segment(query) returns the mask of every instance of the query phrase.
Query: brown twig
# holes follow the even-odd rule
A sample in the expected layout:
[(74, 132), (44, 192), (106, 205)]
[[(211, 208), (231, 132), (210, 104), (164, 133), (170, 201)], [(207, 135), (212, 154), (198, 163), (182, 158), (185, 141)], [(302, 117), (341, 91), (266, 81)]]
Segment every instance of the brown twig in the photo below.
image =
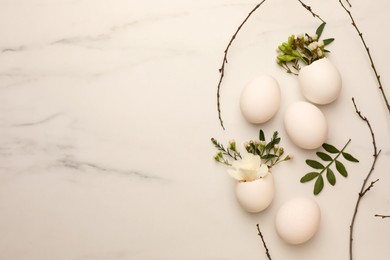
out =
[(389, 218), (390, 218), (390, 215), (382, 215), (376, 214), (375, 217), (381, 217), (382, 219)]
[(259, 225), (258, 223), (257, 225), (258, 235), (260, 236), (263, 244), (263, 246), (266, 251), (267, 258), (270, 260), (272, 260), (271, 256), (270, 255), (269, 250), (267, 246), (263, 236), (260, 230)]
[(383, 88), (383, 86), (380, 77), (374, 64), (374, 62), (369, 49), (365, 41), (362, 33), (359, 29), (354, 19), (350, 10), (348, 10), (342, 2), (343, 1), (339, 0), (339, 2), (343, 8), (348, 14), (351, 20), (353, 26), (357, 32), (365, 48), (369, 58), (374, 74), (375, 74), (378, 85), (386, 106), (389, 113), (390, 115), (390, 105), (388, 101), (387, 97)]
[(373, 162), (369, 171), (366, 177), (363, 182), (360, 192), (359, 192), (354, 211), (350, 226), (350, 241), (349, 248), (350, 260), (354, 259), (353, 258), (353, 235), (354, 225), (356, 217), (361, 200), (366, 194), (374, 185), (378, 180), (370, 182), (372, 183), (366, 187), (368, 181), (371, 175), (374, 170), (377, 159), (381, 152), (381, 150), (377, 150), (376, 142), (374, 133), (370, 123), (367, 117), (363, 116), (361, 112), (359, 111), (355, 102), (354, 98), (352, 98), (352, 100), (355, 110), (358, 115), (367, 125), (369, 129), (371, 134), (373, 147), (374, 151), (373, 156), (374, 157)]
[(267, 0), (263, 0), (258, 4), (251, 10), (247, 16), (239, 26), (236, 31), (231, 38), (225, 50), (224, 51), (224, 55), (221, 67), (219, 70), (220, 74), (220, 77), (219, 82), (217, 88), (217, 107), (219, 120), (222, 127), (225, 131), (221, 114), (220, 97), (220, 90), (222, 82), (224, 75), (225, 68), (225, 64), (228, 63), (227, 56), (229, 50), (233, 42), (243, 26), (254, 12)]
[(304, 8), (308, 10), (313, 16), (314, 17), (318, 18), (320, 20), (325, 23), (325, 22), (319, 15), (312, 11), (312, 10), (311, 6), (306, 5), (305, 3), (300, 0), (298, 0)]
[(349, 0), (346, 0), (347, 4), (348, 2), (349, 7), (353, 7), (352, 6)]

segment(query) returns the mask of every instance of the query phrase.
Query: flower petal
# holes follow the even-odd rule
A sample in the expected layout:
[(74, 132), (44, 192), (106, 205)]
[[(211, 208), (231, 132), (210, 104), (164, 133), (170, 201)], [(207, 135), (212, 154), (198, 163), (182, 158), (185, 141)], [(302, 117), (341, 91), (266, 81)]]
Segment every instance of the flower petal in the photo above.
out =
[(240, 175), (239, 170), (228, 169), (227, 171), (230, 176), (239, 181), (241, 181), (245, 180), (241, 174)]
[(258, 176), (258, 178), (262, 178), (268, 175), (269, 171), (269, 169), (267, 165), (265, 164), (261, 164), (261, 165), (258, 171), (257, 170)]

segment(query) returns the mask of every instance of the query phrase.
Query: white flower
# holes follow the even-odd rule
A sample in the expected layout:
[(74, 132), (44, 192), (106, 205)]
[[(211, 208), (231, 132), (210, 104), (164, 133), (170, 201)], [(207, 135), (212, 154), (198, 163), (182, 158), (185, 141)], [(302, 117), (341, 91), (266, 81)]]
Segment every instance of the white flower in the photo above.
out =
[(310, 43), (308, 47), (309, 49), (309, 50), (313, 51), (313, 50), (317, 49), (318, 45), (318, 43), (317, 42), (313, 42), (311, 43)]
[(314, 34), (314, 36), (313, 34), (311, 38), (314, 40), (317, 40), (318, 36), (317, 34)]
[(232, 167), (235, 169), (229, 169), (228, 172), (231, 176), (239, 181), (251, 181), (264, 177), (268, 174), (268, 167), (266, 164), (262, 164), (259, 156), (253, 154), (247, 153), (248, 154), (244, 154), (242, 159), (232, 162)]
[(304, 42), (308, 42), (309, 41), (308, 36), (305, 35), (304, 38)]
[(323, 47), (324, 46), (324, 42), (322, 40), (318, 42), (319, 47)]
[(318, 49), (317, 51), (317, 55), (320, 57), (324, 56), (323, 55), (323, 53), (321, 49)]

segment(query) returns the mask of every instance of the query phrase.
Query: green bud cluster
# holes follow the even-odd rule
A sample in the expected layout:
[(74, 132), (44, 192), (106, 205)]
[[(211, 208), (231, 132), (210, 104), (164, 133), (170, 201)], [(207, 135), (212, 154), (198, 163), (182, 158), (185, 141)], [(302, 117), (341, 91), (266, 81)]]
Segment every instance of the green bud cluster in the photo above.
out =
[[(292, 73), (298, 75), (301, 68), (300, 62), (306, 65), (308, 65), (319, 59), (324, 58), (326, 53), (330, 51), (325, 49), (325, 46), (329, 44), (335, 40), (332, 38), (326, 39), (322, 41), (319, 40), (325, 26), (325, 23), (322, 23), (317, 29), (315, 34), (311, 36), (307, 33), (296, 36), (291, 34), (287, 41), (278, 46), (278, 50), (279, 54), (277, 57), (277, 64), (284, 68), (288, 73)], [(292, 68), (291, 70), (290, 65)]]

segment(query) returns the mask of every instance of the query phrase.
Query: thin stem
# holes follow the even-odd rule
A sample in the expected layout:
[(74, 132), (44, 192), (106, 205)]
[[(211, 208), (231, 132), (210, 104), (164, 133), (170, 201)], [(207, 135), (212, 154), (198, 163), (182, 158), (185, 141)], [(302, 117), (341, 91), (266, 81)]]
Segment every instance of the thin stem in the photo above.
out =
[(339, 0), (339, 2), (345, 11), (346, 11), (350, 18), (353, 26), (357, 32), (365, 48), (369, 58), (371, 64), (371, 68), (373, 69), (374, 74), (375, 74), (378, 85), (386, 106), (389, 113), (390, 115), (390, 105), (388, 101), (387, 97), (383, 88), (381, 80), (374, 63), (373, 59), (371, 55), (370, 50), (367, 45), (363, 37), (363, 35), (361, 31), (359, 29), (354, 19), (350, 10), (348, 10), (342, 2), (343, 1)]
[(366, 194), (374, 185), (378, 180), (371, 182), (371, 183), (367, 188), (366, 186), (369, 179), (371, 175), (374, 170), (377, 159), (381, 152), (381, 150), (377, 150), (376, 142), (374, 133), (370, 123), (368, 119), (364, 116), (361, 113), (358, 109), (354, 99), (353, 97), (352, 100), (355, 110), (358, 115), (367, 125), (369, 129), (371, 134), (373, 147), (374, 151), (373, 156), (374, 158), (370, 169), (366, 177), (363, 182), (360, 192), (359, 192), (354, 211), (350, 226), (350, 237), (349, 250), (350, 260), (353, 260), (353, 237), (354, 225), (361, 200)]
[(322, 21), (323, 22), (325, 22), (319, 15), (313, 12), (311, 6), (306, 5), (305, 3), (300, 0), (298, 0), (304, 8), (310, 12), (313, 16), (314, 17), (315, 17)]
[(381, 217), (382, 219), (389, 218), (390, 218), (390, 215), (384, 215), (376, 214), (375, 217)]
[(267, 246), (263, 236), (260, 230), (259, 225), (258, 223), (257, 225), (258, 235), (259, 235), (262, 241), (264, 249), (266, 250), (266, 254), (268, 259), (271, 260), (272, 260), (271, 256), (269, 252), (269, 250)]
[(243, 26), (254, 12), (266, 1), (262, 0), (260, 3), (255, 6), (243, 21), (239, 26), (236, 31), (231, 38), (225, 50), (224, 51), (224, 55), (221, 67), (219, 70), (220, 74), (220, 77), (219, 82), (217, 88), (217, 107), (219, 120), (222, 128), (225, 130), (221, 114), (220, 97), (220, 90), (225, 70), (225, 64), (228, 63), (227, 56), (229, 50), (231, 46), (237, 35)]

